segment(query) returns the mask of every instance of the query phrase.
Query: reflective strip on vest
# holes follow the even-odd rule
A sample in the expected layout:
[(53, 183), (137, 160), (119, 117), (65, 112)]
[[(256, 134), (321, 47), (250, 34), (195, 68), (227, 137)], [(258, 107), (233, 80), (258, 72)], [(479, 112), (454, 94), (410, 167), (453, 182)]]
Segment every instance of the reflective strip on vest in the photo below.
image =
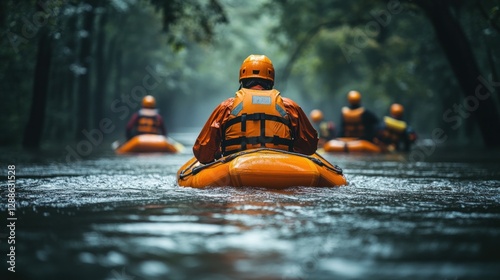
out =
[(293, 134), (289, 118), (279, 91), (275, 90), (262, 90), (242, 89), (237, 92), (231, 109), (231, 113), (224, 125), (223, 131), (222, 150), (223, 154), (228, 154), (247, 149), (265, 147), (293, 151)]

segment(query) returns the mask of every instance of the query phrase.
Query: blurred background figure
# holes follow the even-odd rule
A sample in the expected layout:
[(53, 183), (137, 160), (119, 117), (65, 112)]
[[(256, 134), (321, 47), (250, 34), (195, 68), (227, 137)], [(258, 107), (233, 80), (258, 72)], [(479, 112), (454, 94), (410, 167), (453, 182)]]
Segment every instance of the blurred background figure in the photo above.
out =
[(336, 137), (336, 126), (334, 122), (332, 121), (326, 121), (324, 120), (324, 116), (321, 110), (317, 109), (315, 109), (311, 111), (309, 116), (313, 125), (317, 131), (319, 140), (318, 143), (318, 147), (322, 147), (326, 142)]
[(340, 122), (339, 137), (350, 137), (373, 141), (379, 121), (377, 116), (369, 110), (361, 106), (361, 94), (357, 91), (352, 90), (347, 95), (349, 106), (343, 107)]
[(389, 151), (409, 151), (411, 144), (414, 143), (417, 138), (417, 134), (413, 130), (405, 121), (403, 121), (404, 108), (401, 104), (393, 103), (390, 108), (390, 116), (385, 116), (383, 120), (380, 125), (377, 135), (377, 142), (385, 145)]
[(137, 112), (133, 114), (128, 123), (126, 127), (126, 134), (127, 140), (137, 135), (144, 134), (151, 134), (166, 135), (166, 130), (165, 125), (163, 119), (156, 108), (156, 101), (154, 97), (150, 95), (146, 95), (142, 100), (142, 108)]

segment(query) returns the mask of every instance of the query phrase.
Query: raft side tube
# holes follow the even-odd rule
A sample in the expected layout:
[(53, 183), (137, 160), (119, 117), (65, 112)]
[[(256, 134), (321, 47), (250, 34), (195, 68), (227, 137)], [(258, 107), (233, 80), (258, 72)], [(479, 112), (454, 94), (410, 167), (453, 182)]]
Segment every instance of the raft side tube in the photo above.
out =
[(316, 186), (325, 187), (345, 185), (346, 181), (341, 169), (337, 166), (333, 165), (317, 154), (309, 156), (285, 151), (267, 148), (262, 148), (243, 151), (227, 156), (206, 165), (201, 164), (194, 158), (185, 163), (179, 170), (177, 174), (178, 182), (180, 186), (187, 186), (199, 188), (214, 186), (255, 187), (272, 188), (276, 189), (297, 186)]

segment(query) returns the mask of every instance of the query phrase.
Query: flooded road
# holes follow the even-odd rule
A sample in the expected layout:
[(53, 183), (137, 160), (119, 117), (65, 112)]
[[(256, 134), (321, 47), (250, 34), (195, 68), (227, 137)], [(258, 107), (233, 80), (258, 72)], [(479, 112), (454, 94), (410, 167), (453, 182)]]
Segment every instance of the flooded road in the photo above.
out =
[(191, 157), (189, 147), (185, 153), (177, 155), (117, 156), (109, 152), (78, 162), (67, 163), (59, 158), (5, 153), (1, 158), (3, 167), (1, 214), (2, 223), (8, 225), (7, 165), (15, 165), (16, 176), (15, 243), (15, 273), (9, 271), (9, 232), (4, 229), (0, 232), (2, 268), (1, 279), (290, 279), (500, 279), (500, 167), (498, 152), (455, 156), (445, 153), (428, 158), (426, 162), (411, 162), (403, 155), (355, 156), (325, 155), (326, 159), (343, 168), (350, 185), (337, 188), (293, 188), (280, 191), (249, 188), (220, 188), (196, 189), (179, 187), (176, 183), (176, 170)]

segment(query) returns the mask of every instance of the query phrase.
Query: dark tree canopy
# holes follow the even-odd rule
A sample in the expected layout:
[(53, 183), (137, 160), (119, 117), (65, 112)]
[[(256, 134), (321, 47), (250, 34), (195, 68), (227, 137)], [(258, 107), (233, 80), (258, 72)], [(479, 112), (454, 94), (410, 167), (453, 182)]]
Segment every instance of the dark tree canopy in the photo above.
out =
[[(70, 134), (61, 131), (73, 132), (75, 140), (85, 138), (84, 132), (99, 127), (99, 123), (107, 114), (106, 109), (128, 84), (132, 87), (144, 74), (134, 73), (137, 68), (129, 63), (143, 64), (142, 69), (149, 64), (155, 64), (155, 52), (168, 46), (175, 50), (179, 50), (192, 43), (208, 44), (214, 37), (214, 29), (219, 24), (226, 24), (227, 20), (221, 5), (215, 0), (203, 2), (197, 1), (98, 1), (94, 0), (78, 1), (2, 1), (0, 5), (0, 27), (4, 36), (0, 50), (0, 55), (7, 63), (2, 67), (5, 71), (10, 68), (11, 72), (3, 71), (6, 82), (2, 86), (5, 92), (18, 92), (17, 102), (12, 98), (7, 100), (7, 104), (16, 104), (22, 101), (21, 116), (16, 111), (7, 109), (6, 115), (20, 126), (8, 126), (9, 134), (23, 135), (23, 146), (34, 148), (39, 147), (44, 134), (49, 134), (48, 138), (63, 138), (71, 139)], [(31, 87), (33, 91), (19, 90), (20, 83), (15, 81), (19, 76), (28, 77), (22, 86)], [(17, 137), (7, 137), (2, 142), (20, 143)], [(8, 65), (21, 65), (27, 70), (22, 72)], [(27, 124), (24, 131), (21, 127), (25, 120)], [(72, 75), (67, 76), (68, 70)], [(131, 73), (128, 69), (135, 69)], [(22, 129), (23, 133), (16, 133)]]
[[(442, 104), (442, 113), (437, 117), (442, 120), (429, 122), (437, 127), (444, 127), (453, 135), (462, 123), (475, 124), (487, 146), (500, 146), (500, 120), (497, 98), (476, 98), (476, 88), (482, 86), (481, 79), (488, 77), (497, 77), (495, 65), (500, 64), (490, 49), (499, 46), (498, 26), (500, 1), (393, 1), (331, 1), (318, 3), (313, 1), (276, 1), (270, 4), (272, 11), (281, 14), (280, 23), (273, 32), (287, 35), (282, 45), (289, 50), (290, 56), (283, 72), (283, 78), (299, 73), (315, 73), (323, 85), (320, 91), (328, 92), (335, 101), (345, 102), (336, 96), (345, 94), (352, 87), (366, 93), (367, 101), (376, 106), (383, 104), (387, 108), (390, 102), (404, 103), (412, 111), (417, 106), (434, 110), (431, 114), (436, 115), (436, 106), (427, 107), (425, 103)], [(414, 102), (423, 97), (428, 100), (424, 103), (416, 106)], [(454, 106), (465, 106), (466, 113), (458, 110)], [(489, 42), (483, 46), (477, 45), (476, 40)], [(427, 118), (418, 116), (428, 124)], [(339, 107), (331, 107), (338, 112)], [(308, 92), (306, 87), (302, 92)], [(487, 90), (492, 91), (491, 85)], [(453, 110), (450, 115), (449, 108)]]
[[(262, 0), (248, 3), (236, 0), (179, 0), (119, 1), (27, 0), (19, 1), (0, 1), (0, 49), (1, 105), (0, 144), (30, 147), (73, 145), (93, 134), (97, 142), (120, 138), (125, 122), (138, 107), (141, 96), (154, 94), (169, 127), (201, 126), (214, 105), (234, 92), (238, 85), (238, 66), (249, 53), (263, 53), (271, 57), (276, 67), (276, 85), (286, 96), (293, 97), (306, 110), (321, 108), (327, 118), (338, 121), (340, 109), (345, 103), (345, 94), (353, 88), (363, 93), (363, 102), (380, 116), (385, 115), (391, 103), (397, 102), (405, 105), (405, 116), (423, 138), (432, 138), (432, 131), (437, 128), (444, 130), (450, 140), (447, 144), (465, 145), (478, 144), (478, 138), (487, 146), (500, 145), (498, 82), (500, 78), (499, 70), (500, 28), (500, 1), (362, 0), (352, 1)], [(99, 129), (108, 119), (112, 125), (112, 132), (104, 133)]]

